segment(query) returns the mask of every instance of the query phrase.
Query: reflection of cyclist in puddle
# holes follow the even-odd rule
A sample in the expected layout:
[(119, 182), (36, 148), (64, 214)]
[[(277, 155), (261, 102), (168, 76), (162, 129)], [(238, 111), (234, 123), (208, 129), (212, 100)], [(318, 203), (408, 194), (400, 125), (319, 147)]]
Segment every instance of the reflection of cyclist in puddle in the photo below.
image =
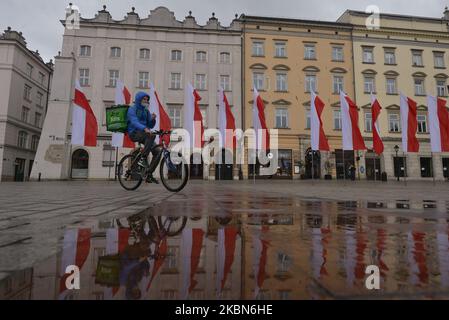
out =
[(121, 270), (120, 271), (120, 287), (125, 289), (125, 295), (127, 300), (137, 300), (141, 298), (142, 293), (139, 287), (139, 284), (144, 276), (148, 276), (150, 267), (149, 261), (148, 259), (151, 253), (149, 240), (143, 239), (141, 241), (132, 245), (128, 245), (120, 255)]

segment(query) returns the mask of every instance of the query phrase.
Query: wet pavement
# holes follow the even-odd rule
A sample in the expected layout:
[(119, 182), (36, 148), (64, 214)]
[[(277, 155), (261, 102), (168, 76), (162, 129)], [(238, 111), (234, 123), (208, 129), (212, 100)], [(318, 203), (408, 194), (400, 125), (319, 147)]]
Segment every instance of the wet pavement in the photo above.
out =
[[(295, 193), (287, 183), (258, 182), (257, 188), (249, 183), (243, 185), (193, 182), (180, 194), (169, 194), (159, 187), (144, 187), (141, 192), (127, 193), (112, 184), (103, 188), (108, 192), (95, 192), (98, 185), (55, 184), (51, 192), (23, 198), (21, 204), (4, 193), (0, 199), (0, 299), (275, 299), (449, 299), (449, 199), (446, 185), (439, 186), (438, 190), (426, 197), (406, 196), (406, 191), (388, 192), (374, 200), (369, 184), (346, 188), (347, 193), (354, 189), (366, 188), (368, 196), (358, 196), (356, 201), (340, 196), (336, 190), (334, 197), (318, 196), (313, 193)], [(66, 290), (64, 273), (68, 264), (80, 267), (80, 290)], [(365, 269), (371, 264), (380, 269), (380, 290), (367, 290)], [(28, 186), (11, 185), (17, 193)], [(319, 184), (313, 187), (319, 193)]]

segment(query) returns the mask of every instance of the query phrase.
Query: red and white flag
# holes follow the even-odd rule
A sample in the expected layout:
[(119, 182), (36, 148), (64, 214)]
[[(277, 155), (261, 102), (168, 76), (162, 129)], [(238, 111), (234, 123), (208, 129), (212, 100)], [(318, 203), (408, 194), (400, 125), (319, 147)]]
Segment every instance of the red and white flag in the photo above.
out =
[(317, 150), (322, 151), (328, 151), (330, 150), (327, 138), (324, 132), (323, 127), (323, 123), (321, 118), (324, 108), (325, 104), (316, 94), (312, 89), (311, 91), (311, 111), (310, 115), (311, 121), (311, 146), (312, 150), (317, 151)]
[(62, 252), (60, 274), (61, 276), (59, 290), (59, 300), (64, 300), (70, 290), (67, 289), (66, 283), (66, 279), (71, 274), (66, 274), (66, 268), (73, 265), (78, 267), (80, 271), (86, 261), (90, 251), (91, 229), (85, 228), (80, 229), (72, 229), (66, 230), (63, 241), (63, 247)]
[(235, 119), (232, 113), (231, 108), (229, 104), (226, 96), (223, 89), (220, 87), (219, 94), (219, 120), (220, 142), (220, 149), (231, 149), (233, 150), (236, 146), (236, 139), (234, 135), (234, 132), (236, 128), (235, 123)]
[(146, 290), (148, 291), (152, 283), (158, 272), (162, 266), (164, 264), (168, 249), (167, 243), (167, 239), (166, 237), (157, 245), (157, 249), (156, 246), (155, 247), (155, 251), (157, 250), (157, 255), (154, 260), (154, 263), (152, 269), (151, 277), (148, 283)]
[(417, 103), (411, 99), (401, 94), (400, 97), (400, 108), (402, 131), (402, 146), (404, 152), (419, 152), (419, 143), (416, 137), (417, 127)]
[[(131, 94), (122, 81), (118, 80), (117, 81), (115, 93), (115, 105), (130, 105), (131, 101)], [(112, 135), (112, 140), (111, 144), (113, 147), (124, 148), (134, 148), (135, 144), (130, 138), (127, 132), (126, 133), (114, 132)]]
[[(153, 84), (151, 84), (150, 89), (150, 104), (149, 108), (150, 114), (156, 114), (156, 123), (153, 130), (158, 130), (171, 131), (171, 121), (162, 104), (158, 96)], [(163, 140), (167, 146), (170, 142), (170, 135), (164, 135)], [(160, 138), (161, 137), (157, 136), (155, 141), (158, 145), (160, 142)]]
[(195, 148), (202, 148), (204, 144), (203, 138), (204, 132), (203, 121), (201, 111), (199, 106), (199, 102), (201, 98), (198, 93), (191, 84), (187, 84), (187, 87), (185, 91), (184, 110), (184, 129), (188, 131), (190, 135), (190, 139), (189, 143), (191, 147)]
[(371, 107), (372, 117), (372, 121), (373, 143), (373, 149), (377, 155), (378, 155), (382, 154), (384, 150), (384, 146), (382, 140), (380, 136), (380, 132), (378, 122), (381, 110), (382, 109), (379, 102), (375, 96), (371, 96), (372, 102)]
[(313, 275), (316, 280), (320, 279), (322, 276), (329, 275), (326, 269), (327, 255), (327, 250), (326, 246), (329, 242), (330, 229), (326, 228), (312, 228), (312, 251), (311, 255), (312, 269)]
[(253, 239), (253, 251), (254, 249), (253, 258), (253, 270), (255, 278), (256, 283), (255, 288), (255, 299), (259, 294), (260, 290), (263, 286), (263, 284), (266, 278), (267, 256), (268, 247), (269, 245), (268, 241), (256, 236)]
[(269, 140), (270, 140), (269, 133), (266, 123), (264, 110), (265, 108), (264, 103), (259, 93), (255, 87), (254, 89), (253, 115), (253, 126), (255, 131), (256, 141), (256, 150), (263, 150), (265, 151), (270, 149)]
[(386, 271), (389, 271), (389, 269), (385, 262), (383, 260), (383, 254), (386, 248), (387, 240), (387, 232), (383, 229), (378, 229), (377, 232), (377, 239), (376, 243), (377, 253), (377, 262), (380, 269), (381, 277), (382, 275), (384, 282), (386, 278)]
[(236, 243), (238, 231), (236, 227), (228, 227), (224, 228), (220, 228), (218, 231), (217, 252), (217, 291), (219, 295), (222, 292), (233, 263), (235, 254)]
[(446, 107), (446, 101), (442, 99), (432, 96), (427, 96), (428, 104), (429, 126), (430, 133), (431, 139), (431, 152), (449, 152), (449, 112)]
[(353, 230), (345, 230), (345, 248), (344, 263), (346, 274), (346, 282), (347, 286), (351, 288), (354, 286), (357, 257), (357, 249), (356, 232)]
[(181, 299), (187, 299), (189, 295), (196, 286), (197, 282), (195, 279), (195, 275), (197, 271), (199, 264), (202, 248), (203, 243), (203, 239), (205, 232), (201, 229), (184, 229), (182, 235), (181, 244), (182, 266), (182, 283), (180, 293)]
[(365, 150), (366, 148), (365, 144), (360, 131), (358, 123), (358, 108), (356, 104), (342, 91), (340, 93), (340, 100), (342, 120), (342, 130), (343, 150)]
[(426, 259), (426, 247), (424, 242), (425, 234), (421, 232), (411, 231), (408, 234), (407, 242), (408, 244), (408, 259), (410, 268), (409, 273), (410, 274), (409, 279), (410, 283), (414, 285), (427, 284), (429, 276)]
[[(130, 233), (130, 229), (118, 228), (109, 228), (106, 232), (106, 247), (105, 251), (106, 255), (112, 255), (122, 253), (128, 244)], [(119, 287), (113, 287), (111, 288), (107, 287), (104, 291), (104, 296), (105, 300), (110, 300), (115, 296), (119, 289)]]
[(72, 118), (72, 132), (71, 143), (74, 145), (78, 145), (95, 147), (97, 144), (97, 140), (98, 126), (96, 118), (84, 93), (83, 93), (80, 85), (77, 79), (75, 87), (75, 94), (73, 103)]

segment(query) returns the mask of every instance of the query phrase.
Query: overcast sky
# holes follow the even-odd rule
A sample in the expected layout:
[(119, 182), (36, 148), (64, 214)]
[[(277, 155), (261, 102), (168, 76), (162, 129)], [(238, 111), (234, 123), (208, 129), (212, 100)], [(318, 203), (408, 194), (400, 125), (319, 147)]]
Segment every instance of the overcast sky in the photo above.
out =
[(222, 24), (227, 27), (236, 13), (241, 14), (297, 18), (323, 20), (335, 20), (347, 9), (360, 10), (364, 11), (367, 6), (376, 5), (380, 8), (381, 12), (425, 16), (442, 18), (445, 5), (449, 5), (449, 0), (304, 0), (164, 0), (66, 0), (40, 0), (36, 1), (22, 0), (0, 0), (0, 29), (4, 30), (9, 26), (18, 31), (22, 31), (31, 50), (39, 50), (45, 62), (54, 57), (61, 48), (63, 27), (58, 20), (65, 18), (65, 9), (70, 1), (80, 8), (81, 16), (85, 18), (92, 18), (105, 4), (114, 19), (121, 20), (134, 6), (141, 18), (147, 17), (150, 11), (158, 6), (165, 6), (175, 13), (177, 20), (183, 20), (189, 10), (193, 10), (193, 14), (199, 24), (205, 24), (213, 11)]

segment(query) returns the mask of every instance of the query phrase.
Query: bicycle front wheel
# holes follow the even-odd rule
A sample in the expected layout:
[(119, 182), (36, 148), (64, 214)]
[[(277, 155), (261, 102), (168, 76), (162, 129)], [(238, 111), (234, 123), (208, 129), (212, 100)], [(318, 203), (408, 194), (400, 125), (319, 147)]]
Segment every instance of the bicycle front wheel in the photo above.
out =
[(166, 189), (172, 192), (178, 192), (184, 188), (188, 181), (188, 165), (184, 161), (178, 164), (173, 163), (170, 159), (163, 158), (160, 167), (160, 177), (163, 184)]
[(122, 187), (127, 190), (130, 191), (136, 190), (141, 184), (143, 180), (141, 172), (139, 171), (138, 160), (140, 159), (135, 159), (134, 154), (124, 156), (118, 165), (117, 172), (118, 179)]

